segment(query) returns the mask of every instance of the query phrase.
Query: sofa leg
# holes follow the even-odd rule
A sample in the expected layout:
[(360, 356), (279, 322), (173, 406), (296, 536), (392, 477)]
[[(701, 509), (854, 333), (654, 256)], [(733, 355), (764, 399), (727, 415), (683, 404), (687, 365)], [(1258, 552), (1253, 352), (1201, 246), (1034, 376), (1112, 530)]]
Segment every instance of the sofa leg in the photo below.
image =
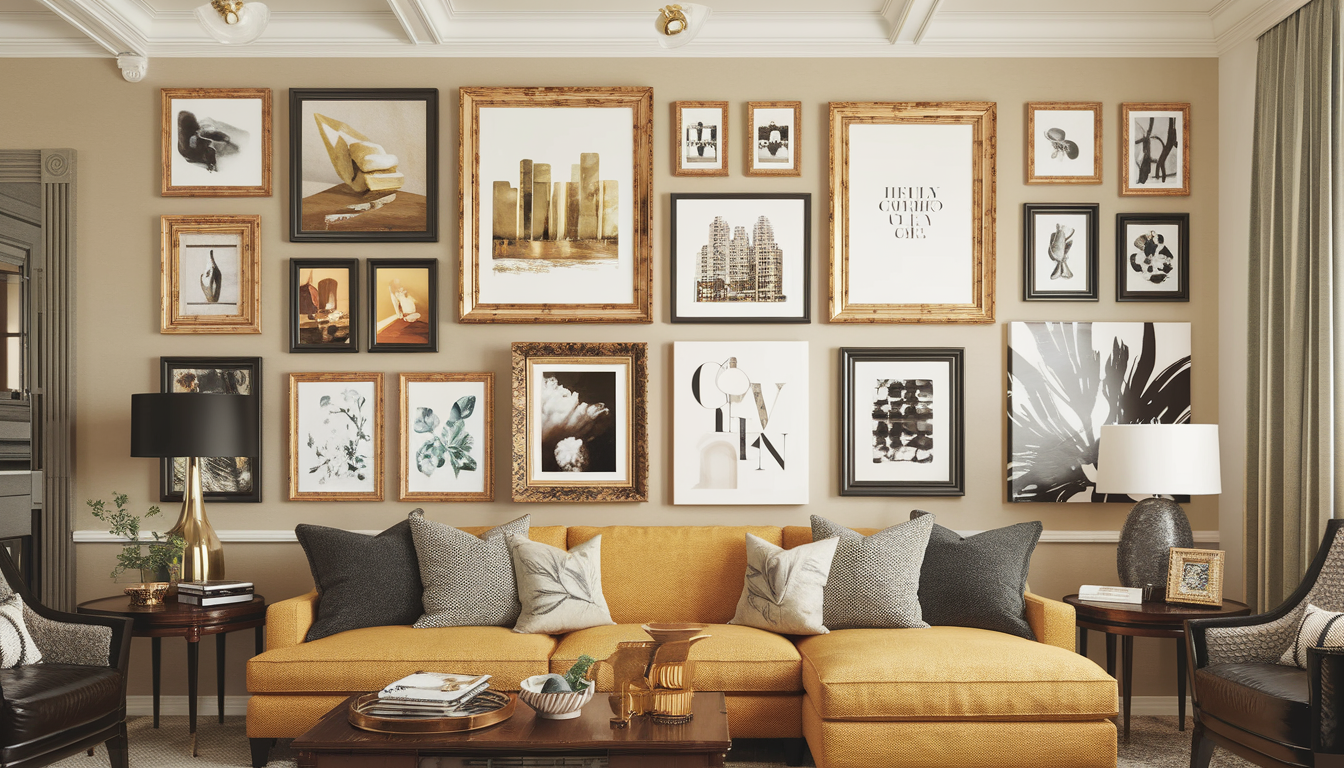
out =
[(269, 753), (276, 740), (272, 738), (249, 738), (253, 768), (264, 768), (269, 761)]
[(109, 753), (111, 768), (129, 768), (128, 742), (126, 724), (123, 722), (118, 725), (118, 734), (105, 743)]
[(1215, 745), (1213, 741), (1205, 737), (1203, 724), (1197, 718), (1192, 730), (1190, 768), (1209, 768)]
[(808, 749), (805, 738), (797, 738), (795, 739), (785, 739), (781, 740), (784, 746), (784, 761), (787, 766), (803, 766)]

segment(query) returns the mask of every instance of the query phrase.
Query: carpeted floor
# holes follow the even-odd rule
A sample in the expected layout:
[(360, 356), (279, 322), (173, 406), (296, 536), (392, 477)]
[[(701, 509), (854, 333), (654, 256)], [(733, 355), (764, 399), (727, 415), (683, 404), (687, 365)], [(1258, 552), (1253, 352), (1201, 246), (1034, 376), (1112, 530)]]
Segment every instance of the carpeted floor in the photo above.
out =
[[(154, 731), (150, 717), (131, 717), (129, 724), (131, 768), (171, 768), (188, 765), (194, 768), (243, 768), (251, 766), (243, 716), (226, 717), (223, 726), (210, 717), (198, 720), (198, 759), (190, 760), (186, 716), (163, 717), (160, 730)], [(1132, 719), (1130, 741), (1120, 745), (1118, 768), (1185, 768), (1189, 762), (1190, 731), (1177, 732), (1175, 717), (1137, 717)], [(728, 765), (743, 768), (774, 768), (784, 765), (775, 754), (744, 754), (739, 749)], [(108, 758), (105, 748), (100, 747), (92, 758), (82, 755), (54, 764), (60, 768), (107, 768)], [(286, 742), (280, 742), (272, 753), (269, 768), (295, 768), (295, 759)], [(1220, 750), (1215, 752), (1211, 768), (1251, 768), (1249, 763)]]

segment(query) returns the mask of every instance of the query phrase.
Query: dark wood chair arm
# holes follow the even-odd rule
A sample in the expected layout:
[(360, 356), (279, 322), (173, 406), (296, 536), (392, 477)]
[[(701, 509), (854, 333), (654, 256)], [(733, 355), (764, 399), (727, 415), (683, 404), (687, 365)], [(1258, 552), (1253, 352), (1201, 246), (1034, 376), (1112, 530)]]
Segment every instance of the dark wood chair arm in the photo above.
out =
[(1309, 648), (1307, 656), (1307, 671), (1310, 690), (1311, 746), (1313, 753), (1344, 754), (1344, 648)]

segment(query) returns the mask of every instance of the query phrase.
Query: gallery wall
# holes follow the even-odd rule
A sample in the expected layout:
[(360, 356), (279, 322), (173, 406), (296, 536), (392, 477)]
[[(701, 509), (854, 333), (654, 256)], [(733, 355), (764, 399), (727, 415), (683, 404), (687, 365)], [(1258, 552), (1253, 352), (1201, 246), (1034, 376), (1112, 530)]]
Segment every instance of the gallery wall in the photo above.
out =
[[(78, 151), (78, 500), (128, 493), (135, 508), (157, 502), (158, 462), (129, 457), (129, 396), (157, 390), (159, 355), (263, 356), (264, 366), (263, 503), (209, 505), (215, 528), (282, 540), (299, 522), (378, 531), (403, 518), (413, 505), (390, 500), (379, 503), (287, 502), (286, 498), (287, 374), (302, 371), (382, 371), (393, 394), (398, 371), (493, 371), (496, 377), (496, 502), (430, 505), (429, 517), (458, 525), (496, 524), (530, 512), (534, 525), (806, 525), (814, 512), (848, 525), (882, 527), (904, 521), (913, 507), (928, 509), (953, 530), (981, 530), (1033, 519), (1077, 542), (1042, 542), (1030, 568), (1032, 590), (1057, 599), (1085, 583), (1116, 584), (1114, 537), (1129, 510), (1124, 504), (1010, 504), (1005, 500), (1005, 323), (1016, 320), (1173, 321), (1192, 323), (1194, 421), (1217, 422), (1219, 395), (1218, 61), (1211, 59), (418, 59), (154, 59), (143, 83), (124, 83), (111, 59), (6, 60), (0, 80), (0, 147), (72, 147)], [(464, 325), (457, 323), (457, 87), (468, 85), (625, 85), (654, 87), (654, 323), (650, 325)], [(974, 100), (998, 102), (997, 323), (986, 325), (840, 325), (827, 323), (827, 101)], [(440, 91), (440, 242), (409, 244), (315, 244), (287, 242), (289, 87), (437, 87)], [(811, 504), (803, 506), (696, 507), (671, 505), (671, 342), (680, 340), (801, 340), (810, 343)], [(606, 505), (516, 504), (509, 501), (509, 344), (515, 341), (640, 341), (649, 343), (650, 501)], [(966, 496), (951, 498), (841, 498), (838, 352), (841, 346), (952, 346), (966, 349)], [(813, 197), (811, 325), (671, 325), (669, 319), (667, 242), (670, 195), (674, 192), (807, 192)], [(440, 352), (432, 354), (297, 355), (288, 353), (288, 260), (295, 257), (440, 259)], [(275, 91), (275, 195), (269, 198), (201, 199), (160, 197), (160, 87), (268, 87)], [(261, 214), (262, 334), (248, 337), (159, 334), (160, 214)], [(1021, 209), (1024, 202), (1100, 203), (1100, 302), (1022, 302)], [(1192, 193), (1189, 197), (1121, 198), (1118, 193), (1119, 104), (1126, 101), (1191, 102)], [(1189, 303), (1115, 303), (1114, 216), (1124, 211), (1191, 214), (1191, 287)], [(1024, 104), (1029, 101), (1103, 101), (1104, 182), (1099, 185), (1026, 186), (1024, 180)], [(676, 178), (669, 169), (669, 101), (726, 100), (731, 103), (730, 177)], [(750, 178), (742, 173), (747, 100), (802, 100), (800, 178)], [(272, 601), (306, 592), (313, 586), (300, 546), (283, 540), (272, 543), (225, 543), (229, 577), (250, 579)], [(1174, 648), (1170, 641), (1137, 641), (1135, 691), (1140, 696), (1174, 696)], [(78, 544), (78, 600), (119, 592), (109, 581), (116, 545)], [(182, 643), (165, 643), (165, 694), (185, 694)], [(1218, 498), (1201, 496), (1185, 507), (1195, 531), (1218, 531)], [(229, 641), (229, 693), (241, 695), (250, 635)], [(149, 693), (148, 641), (135, 641), (131, 695)], [(385, 416), (387, 445), (396, 446), (395, 396)], [(74, 529), (94, 532), (100, 525), (81, 508)], [(390, 451), (386, 491), (395, 500), (396, 454)], [(213, 642), (203, 648), (202, 669), (213, 670)], [(165, 528), (176, 510), (165, 503)], [(215, 690), (207, 673), (201, 692)]]

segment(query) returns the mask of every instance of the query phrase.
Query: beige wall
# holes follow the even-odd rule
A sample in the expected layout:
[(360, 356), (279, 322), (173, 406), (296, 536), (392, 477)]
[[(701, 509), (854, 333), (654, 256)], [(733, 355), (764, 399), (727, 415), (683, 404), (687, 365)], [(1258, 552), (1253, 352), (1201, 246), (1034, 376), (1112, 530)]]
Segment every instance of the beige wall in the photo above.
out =
[[(211, 517), (217, 529), (291, 529), (300, 521), (356, 529), (381, 529), (404, 517), (410, 503), (286, 503), (286, 374), (294, 370), (491, 371), (507, 383), (511, 341), (645, 341), (651, 344), (650, 418), (651, 500), (643, 505), (516, 505), (509, 502), (507, 433), (496, 432), (496, 504), (433, 505), (429, 516), (457, 525), (498, 523), (530, 511), (534, 524), (802, 524), (813, 511), (857, 527), (900, 523), (913, 506), (933, 510), (944, 525), (965, 531), (1040, 519), (1048, 530), (1118, 530), (1128, 509), (1123, 505), (1017, 505), (1005, 503), (1004, 323), (1013, 320), (1145, 320), (1193, 322), (1195, 420), (1212, 423), (1219, 417), (1218, 64), (1213, 59), (839, 59), (690, 59), (496, 59), (258, 60), (155, 59), (144, 83), (124, 83), (110, 60), (5, 60), (0, 81), (0, 147), (75, 147), (79, 152), (79, 421), (77, 498), (128, 492), (139, 507), (155, 499), (157, 463), (128, 457), (128, 395), (156, 389), (159, 355), (261, 355), (265, 361), (264, 504), (212, 504)], [(669, 324), (666, 240), (670, 192), (796, 191), (813, 194), (812, 313), (825, 316), (827, 163), (826, 102), (849, 100), (960, 100), (998, 102), (998, 324), (983, 326), (746, 325), (722, 327)], [(655, 88), (655, 317), (651, 326), (467, 326), (454, 323), (457, 265), (457, 87), (461, 85), (649, 85)], [(440, 244), (291, 244), (286, 238), (289, 184), (287, 91), (289, 87), (439, 87), (441, 101)], [(811, 505), (787, 507), (673, 507), (670, 503), (670, 341), (723, 339), (810, 341), (812, 367)], [(966, 349), (967, 494), (962, 498), (838, 498), (838, 347), (845, 346), (960, 346)], [(441, 350), (437, 355), (292, 355), (287, 353), (287, 259), (303, 257), (437, 257), (443, 260)], [(188, 199), (159, 197), (159, 87), (272, 87), (275, 98), (275, 196), (262, 199)], [(260, 336), (160, 336), (158, 216), (189, 213), (259, 213), (262, 217), (263, 330)], [(1021, 302), (1021, 204), (1028, 202), (1100, 202), (1101, 297), (1097, 304)], [(1118, 104), (1123, 101), (1191, 101), (1193, 192), (1189, 198), (1118, 198), (1117, 186)], [(1117, 304), (1114, 300), (1114, 215), (1150, 211), (1191, 213), (1192, 287), (1190, 303)], [(1029, 187), (1023, 183), (1024, 103), (1030, 100), (1099, 100), (1104, 102), (1104, 185)], [(720, 179), (671, 178), (667, 102), (684, 99), (732, 101), (731, 177)], [(742, 173), (746, 100), (801, 99), (801, 178), (746, 178)], [(1075, 591), (1080, 583), (1115, 584), (1114, 545), (1046, 543), (1038, 548), (1030, 574), (1034, 590), (1054, 598)], [(306, 562), (297, 544), (227, 545), (229, 576), (250, 578), (273, 601), (311, 588)], [(1172, 643), (1143, 640), (1137, 647), (1136, 694), (1174, 695)], [(79, 599), (106, 595), (114, 545), (79, 545)], [(1218, 499), (1200, 497), (1187, 507), (1194, 530), (1218, 529)], [(165, 648), (165, 693), (184, 693), (181, 644)], [(230, 686), (239, 694), (250, 638), (230, 642)], [(148, 643), (136, 641), (134, 694), (148, 692)], [(496, 424), (507, 424), (510, 399), (506, 384), (497, 393)], [(213, 644), (205, 645), (201, 668), (213, 670)], [(76, 529), (100, 527), (81, 509)], [(388, 494), (395, 496), (395, 465), (389, 465)], [(394, 446), (395, 416), (388, 422), (387, 443)]]

